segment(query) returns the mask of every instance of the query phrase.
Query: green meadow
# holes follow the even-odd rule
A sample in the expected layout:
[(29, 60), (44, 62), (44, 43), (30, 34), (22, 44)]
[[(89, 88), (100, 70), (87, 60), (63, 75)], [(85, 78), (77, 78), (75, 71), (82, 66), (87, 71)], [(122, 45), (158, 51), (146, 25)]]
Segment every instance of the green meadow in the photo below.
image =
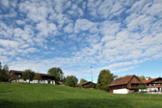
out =
[(113, 94), (105, 91), (94, 89), (96, 90), (88, 89), (84, 89), (74, 88), (65, 86), (46, 84), (37, 84), (7, 83), (0, 83), (0, 108), (162, 108), (162, 95), (154, 94)]

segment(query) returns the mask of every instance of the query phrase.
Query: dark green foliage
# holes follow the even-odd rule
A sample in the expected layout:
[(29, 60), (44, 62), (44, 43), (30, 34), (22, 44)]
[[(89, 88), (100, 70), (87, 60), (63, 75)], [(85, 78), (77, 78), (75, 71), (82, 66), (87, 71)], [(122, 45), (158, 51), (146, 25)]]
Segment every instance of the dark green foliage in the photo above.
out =
[(75, 87), (78, 81), (78, 80), (75, 76), (71, 75), (72, 76), (67, 76), (65, 85), (68, 86), (70, 86)]
[(7, 81), (7, 75), (5, 70), (4, 69), (0, 69), (0, 82), (3, 81)]
[(33, 79), (34, 79), (38, 80), (38, 84), (40, 79), (41, 81), (42, 78), (40, 74), (39, 73), (35, 73), (35, 75)]
[(9, 68), (7, 64), (6, 63), (3, 67), (3, 71), (4, 69), (7, 75), (9, 74)]
[(83, 83), (88, 82), (88, 81), (82, 78), (81, 80), (80, 78), (80, 83)]
[(0, 61), (0, 71), (2, 68), (1, 62)]
[(62, 70), (58, 67), (52, 67), (54, 68), (50, 68), (47, 73), (51, 75), (54, 75), (55, 77), (56, 82), (59, 81), (61, 81), (63, 78), (63, 74), (64, 74)]
[(108, 70), (102, 70), (99, 75), (98, 77), (97, 88), (104, 90), (109, 90), (109, 86), (114, 79), (115, 76)]
[(29, 83), (30, 85), (30, 81), (33, 80), (34, 76), (35, 76), (35, 72), (30, 69), (25, 70), (22, 74), (22, 77), (24, 80), (29, 79)]
[(0, 63), (0, 82), (3, 81), (7, 81), (8, 79), (7, 74), (8, 76), (8, 72), (6, 71), (6, 66), (4, 66), (5, 68), (2, 69), (1, 62)]

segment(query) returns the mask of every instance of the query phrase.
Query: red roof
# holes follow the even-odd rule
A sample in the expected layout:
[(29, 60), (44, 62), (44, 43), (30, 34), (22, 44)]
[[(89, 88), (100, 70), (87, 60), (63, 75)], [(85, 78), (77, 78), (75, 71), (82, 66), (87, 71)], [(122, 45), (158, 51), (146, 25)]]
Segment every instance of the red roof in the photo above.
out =
[(130, 81), (133, 76), (136, 76), (134, 75), (130, 75), (132, 76), (121, 77), (123, 78), (118, 78), (112, 82), (109, 86), (113, 86), (126, 84)]
[(148, 83), (156, 80), (160, 78), (161, 77), (156, 77), (158, 78), (155, 78), (147, 80), (143, 80), (142, 82), (144, 83)]

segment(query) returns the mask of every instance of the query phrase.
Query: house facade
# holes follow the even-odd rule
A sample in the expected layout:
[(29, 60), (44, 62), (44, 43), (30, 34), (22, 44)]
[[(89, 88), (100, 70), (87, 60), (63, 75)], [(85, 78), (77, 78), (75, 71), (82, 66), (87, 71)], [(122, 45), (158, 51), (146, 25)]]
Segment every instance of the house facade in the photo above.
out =
[(109, 91), (110, 93), (114, 93), (125, 94), (133, 92), (138, 92), (138, 89), (137, 89), (139, 86), (143, 84), (143, 83), (139, 78), (134, 75), (130, 75), (132, 76), (128, 76), (115, 79), (109, 86)]
[[(22, 75), (23, 71), (11, 70), (10, 71), (8, 77), (8, 81), (11, 82), (29, 82), (29, 80), (28, 79), (24, 80), (22, 77)], [(30, 83), (35, 83), (50, 84), (55, 84), (55, 76), (46, 74), (39, 73), (41, 77), (41, 80), (37, 81), (39, 80), (31, 80)]]
[(152, 92), (162, 91), (162, 78), (160, 77), (156, 77), (158, 78), (148, 79), (141, 81), (146, 85), (146, 89), (143, 91)]

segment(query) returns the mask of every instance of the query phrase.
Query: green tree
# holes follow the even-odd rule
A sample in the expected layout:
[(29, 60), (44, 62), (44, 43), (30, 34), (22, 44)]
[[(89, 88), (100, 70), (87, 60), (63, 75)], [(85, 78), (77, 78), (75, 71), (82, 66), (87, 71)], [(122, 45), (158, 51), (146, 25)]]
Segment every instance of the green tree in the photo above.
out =
[(116, 76), (115, 76), (108, 70), (101, 70), (101, 71), (98, 77), (97, 88), (105, 90), (109, 90), (109, 86)]
[(54, 68), (50, 68), (47, 73), (51, 75), (54, 75), (55, 77), (56, 82), (59, 81), (61, 81), (63, 78), (63, 74), (64, 74), (62, 70), (58, 67), (52, 67)]
[(40, 79), (41, 81), (42, 78), (40, 74), (39, 73), (35, 73), (35, 75), (33, 79), (34, 79), (38, 80), (38, 84)]
[(0, 71), (2, 68), (1, 62), (0, 61)]
[(3, 81), (7, 81), (7, 75), (4, 69), (0, 69), (0, 82)]
[(3, 68), (2, 70), (2, 68), (1, 61), (0, 63), (0, 82), (3, 81), (7, 81), (8, 77), (7, 78), (8, 72), (10, 70), (6, 70), (6, 65), (8, 67), (6, 64)]
[(33, 80), (33, 79), (35, 75), (34, 71), (30, 70), (32, 69), (27, 69), (22, 73), (22, 77), (24, 80), (29, 79), (29, 83), (30, 85), (30, 81)]
[(3, 67), (3, 71), (4, 69), (7, 75), (9, 74), (9, 68), (7, 64), (6, 63)]
[(72, 76), (67, 76), (65, 85), (68, 86), (70, 86), (75, 87), (78, 81), (78, 80), (75, 76), (71, 75)]
[(146, 78), (143, 74), (142, 76), (137, 76), (141, 81), (144, 80), (146, 80)]
[(88, 81), (82, 78), (81, 80), (80, 78), (80, 83), (83, 83), (88, 82)]

